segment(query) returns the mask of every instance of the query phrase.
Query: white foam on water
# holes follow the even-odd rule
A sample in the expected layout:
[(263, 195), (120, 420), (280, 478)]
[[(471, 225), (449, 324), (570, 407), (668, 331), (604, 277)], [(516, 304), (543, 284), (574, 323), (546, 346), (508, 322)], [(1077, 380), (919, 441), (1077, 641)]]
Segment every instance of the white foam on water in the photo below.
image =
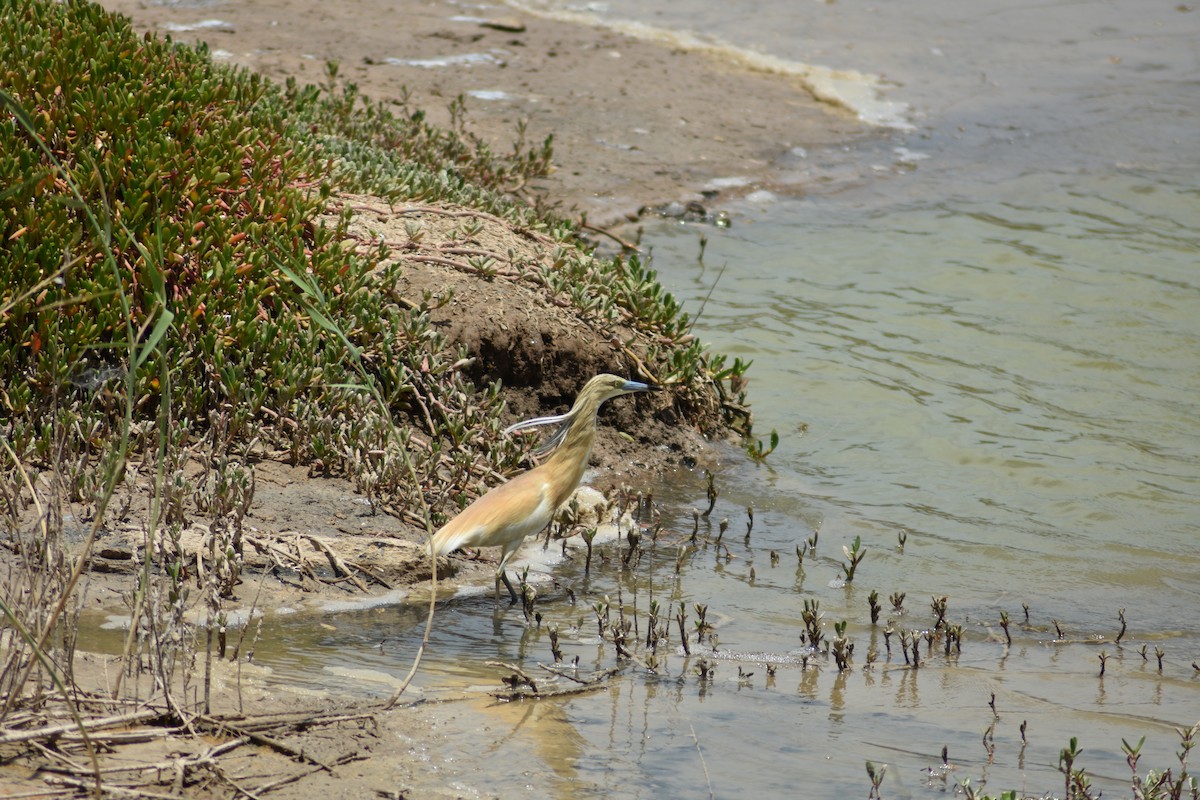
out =
[(833, 68), (784, 59), (773, 55), (736, 46), (715, 37), (702, 37), (690, 32), (667, 29), (627, 20), (609, 20), (591, 12), (553, 8), (542, 2), (523, 0), (505, 0), (509, 5), (531, 15), (582, 25), (607, 29), (641, 40), (658, 42), (676, 49), (700, 53), (755, 71), (786, 76), (796, 79), (819, 101), (844, 108), (869, 125), (900, 130), (914, 130), (915, 126), (909, 121), (909, 104), (902, 102), (883, 99), (882, 94), (884, 83), (879, 76), (854, 70)]
[(341, 601), (329, 601), (322, 604), (320, 609), (331, 613), (362, 610), (396, 604), (402, 601), (408, 595), (408, 591), (403, 589), (397, 589), (377, 595)]
[(730, 176), (726, 177), (715, 178), (707, 183), (706, 188), (715, 189), (719, 189), (742, 188), (750, 185), (752, 181), (748, 177), (740, 176)]
[(745, 197), (745, 201), (756, 204), (765, 204), (774, 202), (778, 200), (778, 195), (768, 190), (756, 190)]

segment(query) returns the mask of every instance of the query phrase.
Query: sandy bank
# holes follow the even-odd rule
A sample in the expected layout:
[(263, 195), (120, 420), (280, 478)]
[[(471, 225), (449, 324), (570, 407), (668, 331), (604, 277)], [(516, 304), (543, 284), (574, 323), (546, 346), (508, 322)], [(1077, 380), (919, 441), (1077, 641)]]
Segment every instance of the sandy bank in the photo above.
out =
[(312, 0), (268, 0), (252, 3), (105, 0), (102, 5), (130, 16), (137, 28), (171, 35), (178, 41), (205, 41), (220, 59), (252, 69), (281, 81), (291, 76), (309, 84), (324, 81), (326, 61), (338, 61), (341, 75), (375, 100), (395, 101), (404, 96), (434, 122), (449, 123), (448, 104), (461, 94), (465, 98), (468, 128), (500, 152), (511, 148), (519, 123), (526, 121), (526, 141), (538, 142), (553, 133), (557, 172), (525, 190), (543, 192), (565, 209), (577, 208), (595, 222), (608, 222), (648, 205), (698, 198), (714, 179), (742, 177), (750, 182), (734, 191), (771, 183), (772, 168), (794, 148), (810, 150), (873, 134), (847, 112), (816, 100), (796, 79), (756, 72), (702, 54), (675, 49), (601, 29), (531, 16), (498, 4), (482, 10), (439, 0), (365, 0), (353, 3), (323, 3)]

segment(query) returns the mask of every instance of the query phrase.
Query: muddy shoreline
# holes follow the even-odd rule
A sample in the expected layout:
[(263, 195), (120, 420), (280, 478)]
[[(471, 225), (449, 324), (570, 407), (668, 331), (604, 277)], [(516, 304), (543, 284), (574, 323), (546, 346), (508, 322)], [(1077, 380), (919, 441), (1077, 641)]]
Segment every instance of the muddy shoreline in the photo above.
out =
[(404, 98), (437, 125), (451, 124), (449, 104), (461, 95), (466, 108), (465, 125), (498, 153), (510, 150), (521, 125), (526, 143), (539, 143), (553, 134), (555, 173), (520, 189), (524, 195), (541, 194), (566, 215), (585, 215), (592, 224), (609, 225), (637, 216), (639, 209), (692, 201), (718, 206), (724, 198), (764, 188), (798, 194), (811, 189), (800, 178), (780, 186), (779, 167), (800, 154), (879, 135), (844, 109), (816, 100), (795, 77), (759, 72), (708, 55), (636, 39), (612, 31), (528, 15), (499, 4), (484, 8), (423, 0), (365, 0), (351, 4), (316, 3), (311, 0), (266, 0), (254, 3), (105, 0), (104, 7), (130, 16), (137, 31), (152, 31), (186, 42), (205, 42), (218, 60), (257, 71), (279, 82), (325, 83), (327, 61), (337, 61), (341, 80), (354, 83), (370, 98), (392, 104)]

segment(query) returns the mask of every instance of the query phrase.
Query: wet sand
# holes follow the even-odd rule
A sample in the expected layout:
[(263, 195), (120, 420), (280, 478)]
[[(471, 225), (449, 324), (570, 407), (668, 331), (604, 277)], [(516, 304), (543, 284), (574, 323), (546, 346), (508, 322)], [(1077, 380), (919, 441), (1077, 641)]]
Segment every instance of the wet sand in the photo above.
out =
[[(449, 123), (448, 104), (462, 94), (467, 108), (467, 127), (498, 152), (509, 151), (523, 121), (528, 144), (553, 134), (556, 172), (526, 189), (542, 193), (562, 210), (586, 213), (591, 222), (606, 223), (634, 214), (640, 207), (713, 198), (714, 179), (743, 178), (745, 182), (720, 181), (724, 193), (775, 188), (774, 169), (795, 147), (810, 151), (874, 134), (846, 110), (818, 101), (794, 78), (755, 71), (708, 56), (600, 29), (522, 14), (499, 4), (488, 8), (422, 0), (365, 0), (351, 4), (290, 0), (238, 3), (202, 0), (105, 0), (102, 5), (132, 17), (136, 29), (168, 33), (177, 41), (205, 41), (221, 60), (256, 70), (280, 82), (291, 76), (305, 84), (325, 81), (327, 61), (338, 61), (341, 79), (355, 83), (370, 98), (393, 103), (404, 97), (437, 124)], [(787, 191), (804, 192), (807, 186), (791, 184)]]

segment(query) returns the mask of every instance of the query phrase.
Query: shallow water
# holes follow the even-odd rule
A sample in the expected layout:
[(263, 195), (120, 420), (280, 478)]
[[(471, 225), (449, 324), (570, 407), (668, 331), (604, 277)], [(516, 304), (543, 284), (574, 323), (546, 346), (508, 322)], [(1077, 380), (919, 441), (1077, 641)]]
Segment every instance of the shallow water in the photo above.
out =
[[(587, 12), (706, 35), (786, 59), (878, 73), (894, 82), (883, 99), (908, 104), (916, 128), (854, 151), (796, 153), (778, 167), (783, 177), (828, 189), (789, 199), (759, 194), (732, 208), (730, 230), (662, 221), (644, 231), (662, 282), (699, 317), (694, 330), (716, 350), (754, 361), (751, 389), (759, 437), (778, 429), (781, 446), (761, 465), (730, 451), (716, 476), (717, 510), (699, 533), (711, 541), (722, 516), (730, 520), (726, 552), (702, 545), (675, 567), (679, 544), (692, 532), (691, 508), (706, 506), (704, 476), (684, 472), (654, 490), (665, 527), (655, 548), (630, 572), (606, 545), (589, 579), (577, 562), (553, 571), (579, 598), (542, 586), (543, 625), (527, 627), (518, 608), (495, 612), (488, 594), (443, 602), (417, 688), (425, 698), (469, 697), (442, 721), (446, 744), (434, 766), (466, 796), (604, 797), (862, 796), (869, 788), (864, 762), (886, 763), (885, 798), (941, 796), (966, 777), (995, 791), (1062, 792), (1058, 753), (1076, 735), (1096, 784), (1112, 797), (1129, 784), (1120, 741), (1147, 738), (1141, 769), (1173, 766), (1177, 727), (1200, 719), (1200, 551), (1200, 414), (1200, 83), (1200, 12), (1141, 2), (954, 3), (937, 0), (863, 5), (767, 0), (752, 6), (698, 0), (587, 4)], [(259, 638), (256, 658), (283, 684), (387, 695), (407, 669), (423, 630), (423, 605), (271, 618)], [(643, 627), (650, 590), (663, 603), (707, 604), (719, 640), (683, 656), (674, 640), (657, 674), (630, 667), (599, 693), (515, 705), (491, 700), (503, 672), (485, 661), (517, 662), (533, 675), (551, 658), (547, 627), (558, 625), (565, 657), (587, 670), (614, 666), (613, 648), (598, 641), (592, 604), (618, 593)], [(945, 596), (948, 621), (965, 626), (961, 654), (921, 646), (921, 667), (912, 669), (882, 624), (891, 618), (897, 631), (932, 627), (931, 598)], [(828, 638), (840, 619), (856, 649), (848, 673), (800, 643), (805, 600), (819, 602)], [(839, 583), (843, 551), (858, 536), (868, 551), (852, 584)], [(871, 625), (866, 597), (874, 588), (884, 606), (880, 626)], [(795, 548), (817, 531), (817, 549), (798, 566)], [(1129, 624), (1122, 648), (1113, 644), (1121, 608)], [(696, 674), (700, 657), (717, 665), (711, 682)], [(999, 625), (1001, 611), (1012, 617), (1010, 648)], [(746, 506), (754, 506), (754, 528), (745, 542)], [(906, 593), (902, 616), (887, 600)]]

